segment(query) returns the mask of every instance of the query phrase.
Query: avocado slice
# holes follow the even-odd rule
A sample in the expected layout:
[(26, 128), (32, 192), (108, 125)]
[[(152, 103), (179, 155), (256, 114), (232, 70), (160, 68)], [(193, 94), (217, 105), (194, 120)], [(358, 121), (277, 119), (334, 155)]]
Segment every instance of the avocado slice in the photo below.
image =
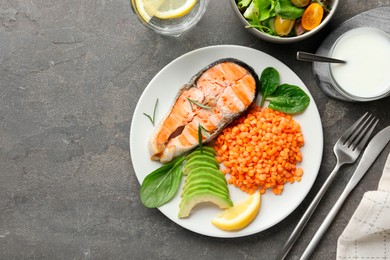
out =
[(197, 160), (201, 160), (205, 158), (206, 158), (211, 161), (212, 160), (216, 161), (215, 156), (210, 153), (204, 152), (205, 153), (201, 153), (197, 151), (194, 152), (190, 154), (191, 155), (186, 157), (187, 161)]
[(178, 205), (181, 206), (183, 201), (188, 197), (192, 196), (192, 194), (205, 193), (209, 192), (210, 193), (214, 193), (219, 195), (223, 197), (228, 197), (229, 199), (229, 195), (228, 193), (214, 188), (209, 188), (213, 186), (209, 185), (208, 187), (198, 187), (198, 189), (190, 190), (192, 191), (187, 191), (187, 193), (183, 195), (181, 203)]
[(215, 160), (215, 163), (213, 163), (207, 160), (194, 160), (190, 162), (184, 164), (183, 169), (183, 174), (186, 175), (192, 170), (199, 167), (207, 167), (215, 169), (219, 169), (219, 165)]
[(217, 182), (211, 182), (208, 180), (196, 180), (192, 182), (191, 181), (190, 185), (186, 185), (183, 189), (182, 194), (181, 192), (181, 197), (185, 197), (186, 195), (187, 194), (197, 190), (206, 189), (212, 190), (218, 192), (225, 195), (229, 195), (229, 191), (226, 184), (224, 184)]
[(183, 191), (189, 187), (191, 187), (200, 184), (209, 184), (217, 186), (222, 187), (227, 190), (227, 184), (226, 180), (212, 174), (204, 174), (204, 175), (197, 177), (189, 179), (191, 180), (186, 180), (183, 187)]
[[(202, 146), (202, 150), (204, 151), (208, 151), (214, 154), (215, 156), (216, 154), (216, 149), (215, 151), (214, 147), (207, 145), (203, 145), (205, 146)], [(201, 150), (201, 148), (199, 146), (194, 150)]]
[(200, 151), (198, 152), (207, 152), (213, 154), (215, 157), (216, 153), (216, 152), (214, 148), (210, 146), (202, 146), (202, 150), (200, 147), (197, 147), (192, 153)]
[(184, 184), (183, 190), (186, 189), (187, 189), (193, 185), (195, 185), (198, 183), (204, 182), (215, 185), (222, 186), (227, 186), (227, 182), (225, 178), (221, 178), (221, 177), (214, 175), (216, 174), (205, 172), (207, 173), (197, 174), (190, 178), (191, 177), (187, 177)]
[(213, 168), (206, 166), (199, 166), (190, 170), (187, 176), (189, 177), (190, 176), (193, 174), (199, 174), (203, 173), (208, 172), (224, 179), (225, 179), (225, 177), (223, 173), (218, 169)]
[(233, 206), (233, 203), (229, 197), (230, 196), (225, 196), (220, 194), (220, 193), (209, 190), (198, 190), (200, 191), (195, 191), (191, 193), (184, 197), (183, 198), (180, 204), (179, 212), (178, 217), (180, 218), (184, 218), (189, 216), (192, 209), (197, 205), (201, 203), (208, 202), (212, 203), (218, 206), (219, 208), (224, 209), (228, 208)]
[[(186, 166), (187, 164), (191, 165), (195, 163), (196, 164), (195, 162), (201, 162), (215, 165), (217, 168), (218, 170), (219, 166), (219, 165), (217, 161), (213, 158), (206, 156), (205, 156), (198, 155), (191, 158), (185, 162), (183, 169), (187, 167)], [(186, 175), (189, 173), (187, 172), (184, 174)]]
[(212, 180), (217, 181), (219, 180), (221, 183), (225, 183), (226, 186), (227, 184), (227, 182), (225, 176), (218, 170), (210, 168), (207, 168), (207, 170), (202, 170), (204, 169), (197, 168), (197, 170), (192, 170), (187, 176), (184, 183), (191, 182), (196, 179), (201, 179), (212, 178)]
[(215, 154), (209, 151), (205, 150), (203, 152), (200, 150), (195, 150), (186, 156), (187, 158), (188, 159), (192, 158), (192, 157), (201, 155), (202, 156), (207, 156), (213, 158), (215, 158)]

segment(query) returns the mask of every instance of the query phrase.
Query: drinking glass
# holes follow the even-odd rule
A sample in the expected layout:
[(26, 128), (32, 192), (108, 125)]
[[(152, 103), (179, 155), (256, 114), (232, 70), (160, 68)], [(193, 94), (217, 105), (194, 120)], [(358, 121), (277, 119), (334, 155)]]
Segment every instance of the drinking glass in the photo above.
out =
[(159, 34), (170, 36), (176, 36), (176, 37), (180, 35), (184, 32), (195, 26), (200, 20), (204, 14), (206, 10), (209, 0), (197, 0), (195, 5), (190, 12), (183, 16), (178, 18), (164, 19), (160, 19), (156, 17), (152, 17), (149, 21), (145, 21), (143, 17), (140, 13), (137, 8), (136, 0), (131, 0), (131, 5), (132, 9), (139, 19), (143, 25)]

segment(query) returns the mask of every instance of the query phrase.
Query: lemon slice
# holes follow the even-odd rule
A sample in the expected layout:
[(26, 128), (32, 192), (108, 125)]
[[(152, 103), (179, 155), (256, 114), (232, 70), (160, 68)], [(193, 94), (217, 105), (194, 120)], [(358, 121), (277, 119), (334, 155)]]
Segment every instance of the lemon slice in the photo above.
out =
[(232, 231), (241, 229), (245, 227), (251, 223), (257, 215), (259, 211), (261, 203), (261, 199), (260, 192), (256, 192), (251, 195), (246, 199), (236, 204), (232, 207), (225, 210), (212, 220), (212, 224), (221, 229), (227, 231)]
[(178, 18), (183, 16), (190, 12), (197, 2), (197, 0), (165, 0), (154, 15), (158, 18), (163, 19), (169, 19)]
[(135, 6), (138, 12), (141, 17), (145, 22), (149, 22), (152, 18), (157, 12), (160, 7), (165, 1), (166, 0), (135, 0)]

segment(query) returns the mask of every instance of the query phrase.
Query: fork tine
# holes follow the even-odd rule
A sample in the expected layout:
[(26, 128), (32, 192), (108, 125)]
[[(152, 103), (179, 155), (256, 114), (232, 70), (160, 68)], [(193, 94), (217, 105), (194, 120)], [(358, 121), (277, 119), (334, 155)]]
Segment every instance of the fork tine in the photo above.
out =
[(373, 118), (372, 117), (369, 113), (368, 116), (364, 121), (359, 124), (358, 128), (353, 131), (353, 132), (350, 136), (350, 137), (343, 143), (349, 147), (353, 144), (355, 143), (355, 144), (359, 143), (360, 140), (363, 135), (368, 128), (370, 123), (369, 120)]
[(349, 127), (339, 139), (340, 140), (342, 140), (342, 143), (345, 144), (345, 143), (349, 138), (356, 128), (364, 119), (368, 113), (367, 111), (366, 113), (353, 124)]
[[(366, 132), (364, 138), (359, 142), (361, 143), (356, 144), (353, 150), (358, 150), (358, 151), (363, 149), (363, 148), (367, 142), (373, 131), (379, 120), (374, 117), (373, 117), (368, 126), (367, 126), (368, 128), (371, 124), (371, 128)], [(364, 133), (360, 134), (363, 135), (363, 134)], [(374, 121), (375, 119), (375, 123)]]

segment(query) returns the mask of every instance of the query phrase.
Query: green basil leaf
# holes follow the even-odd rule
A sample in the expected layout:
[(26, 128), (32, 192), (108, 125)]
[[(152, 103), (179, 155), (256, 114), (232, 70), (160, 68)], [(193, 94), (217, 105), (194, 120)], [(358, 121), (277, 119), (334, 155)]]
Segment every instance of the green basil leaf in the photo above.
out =
[(147, 207), (151, 208), (155, 208), (163, 205), (172, 199), (177, 192), (180, 185), (181, 177), (182, 179), (181, 165), (184, 160), (184, 157), (179, 157), (171, 162), (162, 166), (151, 173), (146, 177), (142, 183), (140, 193), (140, 197), (143, 204)]
[(303, 14), (305, 9), (294, 6), (290, 0), (280, 0), (276, 3), (275, 8), (275, 13), (281, 17), (285, 19), (296, 19), (302, 17)]
[(264, 103), (268, 96), (274, 92), (278, 86), (279, 84), (279, 74), (277, 70), (272, 67), (268, 67), (263, 70), (261, 75), (260, 78), (261, 87), (260, 91), (262, 95), (262, 98), (260, 106), (264, 106)]
[(305, 110), (308, 106), (310, 102), (310, 98), (302, 89), (297, 86), (287, 84), (283, 84), (278, 86), (276, 90), (267, 98), (270, 102), (269, 107), (275, 110), (290, 114), (299, 113)]

